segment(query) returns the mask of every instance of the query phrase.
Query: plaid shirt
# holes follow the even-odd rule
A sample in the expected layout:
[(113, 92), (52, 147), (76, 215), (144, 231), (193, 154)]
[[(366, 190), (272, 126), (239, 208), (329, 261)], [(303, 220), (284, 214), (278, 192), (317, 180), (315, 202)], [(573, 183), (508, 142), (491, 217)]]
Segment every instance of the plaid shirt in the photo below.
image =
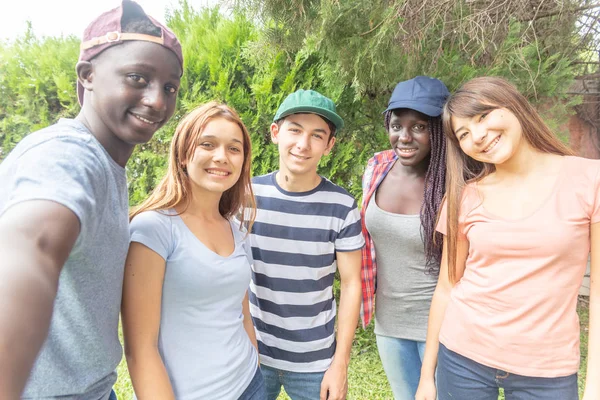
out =
[(377, 285), (376, 278), (376, 259), (374, 243), (365, 225), (365, 215), (367, 207), (373, 195), (382, 181), (390, 170), (397, 158), (393, 150), (387, 150), (375, 154), (369, 161), (363, 176), (362, 185), (363, 193), (361, 207), (362, 232), (366, 243), (362, 250), (362, 262), (361, 273), (363, 297), (361, 308), (361, 317), (363, 329), (369, 324), (374, 314), (374, 307), (375, 293)]

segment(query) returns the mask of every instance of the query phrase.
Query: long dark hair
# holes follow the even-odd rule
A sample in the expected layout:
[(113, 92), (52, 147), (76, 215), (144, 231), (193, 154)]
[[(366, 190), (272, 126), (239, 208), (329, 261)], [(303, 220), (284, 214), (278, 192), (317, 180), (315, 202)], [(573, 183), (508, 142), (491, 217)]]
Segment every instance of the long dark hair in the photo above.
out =
[[(441, 260), (443, 240), (443, 236), (435, 230), (437, 218), (437, 214), (443, 200), (445, 192), (446, 162), (446, 141), (443, 131), (443, 126), (441, 117), (428, 117), (428, 128), (430, 136), (431, 151), (429, 158), (429, 163), (425, 178), (424, 194), (420, 212), (420, 216), (426, 261), (427, 272), (433, 275), (439, 274)], [(389, 132), (391, 116), (395, 110), (390, 110), (385, 113), (384, 122), (386, 130)]]
[(499, 108), (505, 108), (515, 115), (521, 126), (523, 138), (535, 149), (541, 152), (562, 155), (570, 155), (574, 154), (572, 150), (558, 139), (544, 122), (538, 112), (516, 88), (506, 80), (496, 77), (480, 77), (468, 81), (450, 97), (444, 106), (443, 119), (444, 130), (447, 136), (448, 149), (447, 210), (448, 273), (450, 282), (456, 282), (456, 263), (459, 210), (463, 191), (467, 183), (477, 181), (495, 171), (495, 165), (477, 161), (467, 156), (461, 149), (451, 123), (452, 116), (463, 118), (471, 118), (486, 112)]

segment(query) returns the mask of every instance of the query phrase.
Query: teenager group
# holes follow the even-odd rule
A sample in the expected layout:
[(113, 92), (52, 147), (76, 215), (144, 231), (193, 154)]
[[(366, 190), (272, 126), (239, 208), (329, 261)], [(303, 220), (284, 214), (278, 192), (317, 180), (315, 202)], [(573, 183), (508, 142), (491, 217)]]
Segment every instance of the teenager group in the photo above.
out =
[[(312, 90), (297, 90), (282, 101), (269, 130), (279, 153), (279, 171), (251, 179), (251, 140), (245, 125), (232, 107), (212, 101), (181, 118), (171, 143), (166, 174), (147, 199), (131, 211), (128, 206), (125, 166), (136, 144), (144, 144), (172, 117), (183, 68), (182, 49), (175, 35), (130, 0), (123, 0), (122, 5), (97, 17), (85, 31), (77, 71), (80, 114), (25, 137), (0, 165), (0, 399), (116, 400), (113, 388), (122, 351), (118, 335), (119, 313), (122, 317), (126, 360), (137, 399), (276, 399), (282, 387), (292, 399), (346, 399), (351, 346), (360, 314), (364, 328), (374, 319), (378, 350), (395, 399), (496, 400), (501, 387), (507, 400), (578, 399), (579, 323), (576, 311), (578, 289), (591, 253), (591, 289), (587, 376), (583, 400), (600, 400), (600, 162), (576, 157), (550, 130), (527, 100), (507, 80), (487, 77), (472, 79), (451, 95), (441, 80), (421, 76), (397, 84), (382, 117), (391, 148), (374, 155), (365, 168), (361, 210), (348, 192), (316, 173), (320, 160), (331, 152), (343, 123), (332, 100)], [(332, 294), (336, 270), (341, 278), (339, 308)]]

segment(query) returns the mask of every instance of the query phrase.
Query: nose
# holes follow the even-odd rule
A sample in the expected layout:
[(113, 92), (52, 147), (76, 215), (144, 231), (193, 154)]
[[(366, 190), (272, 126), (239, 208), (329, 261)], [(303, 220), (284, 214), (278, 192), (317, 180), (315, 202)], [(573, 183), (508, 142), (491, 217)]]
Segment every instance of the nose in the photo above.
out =
[(308, 134), (303, 134), (298, 137), (296, 144), (297, 149), (305, 150), (310, 148), (310, 139)]
[(471, 134), (475, 143), (480, 144), (484, 143), (487, 136), (487, 130), (485, 126), (473, 126), (471, 130)]
[(403, 143), (409, 143), (413, 140), (412, 136), (407, 129), (401, 128), (403, 129), (400, 129), (398, 136), (399, 141)]
[(167, 105), (167, 94), (163, 88), (158, 85), (149, 85), (144, 95), (142, 102), (145, 106), (149, 107), (157, 111), (166, 111)]
[(226, 146), (218, 146), (213, 153), (213, 159), (215, 162), (222, 163), (226, 163), (228, 162), (227, 151)]

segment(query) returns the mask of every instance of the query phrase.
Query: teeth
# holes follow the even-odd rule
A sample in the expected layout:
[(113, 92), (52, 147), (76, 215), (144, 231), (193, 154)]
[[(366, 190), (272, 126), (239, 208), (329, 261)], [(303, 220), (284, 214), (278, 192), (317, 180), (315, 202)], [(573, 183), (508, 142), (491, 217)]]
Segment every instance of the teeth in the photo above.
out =
[(134, 114), (131, 114), (138, 119), (148, 124), (155, 124), (158, 122), (153, 122), (138, 115)]
[(226, 176), (230, 174), (227, 172), (211, 170), (207, 170), (208, 173), (211, 174), (222, 176)]
[(492, 149), (496, 144), (499, 141), (500, 137), (501, 136), (497, 136), (490, 144), (483, 152), (485, 153)]
[(416, 152), (417, 149), (400, 149), (398, 150), (402, 153), (411, 153)]

